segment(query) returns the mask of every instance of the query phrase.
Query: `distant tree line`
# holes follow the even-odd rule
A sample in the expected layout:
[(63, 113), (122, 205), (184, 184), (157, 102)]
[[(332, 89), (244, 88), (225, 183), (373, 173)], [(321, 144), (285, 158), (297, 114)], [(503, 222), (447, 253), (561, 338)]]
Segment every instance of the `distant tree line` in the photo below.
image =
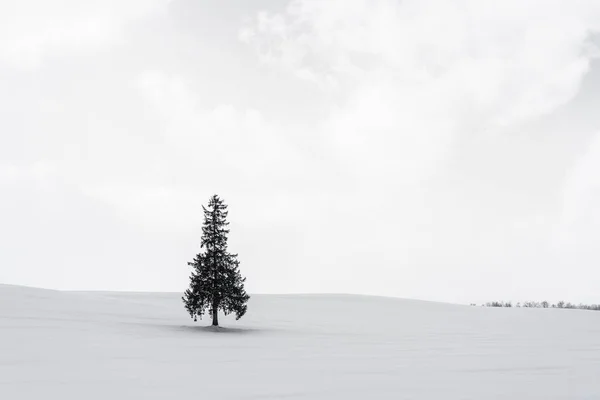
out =
[[(600, 311), (600, 304), (594, 304), (590, 305), (582, 304), (575, 304), (568, 302), (560, 301), (555, 304), (552, 304), (547, 301), (538, 302), (530, 301), (525, 302), (521, 303), (519, 302), (514, 305), (510, 302), (498, 301), (484, 303), (482, 306), (487, 307), (496, 307), (539, 308), (548, 308), (571, 309), (576, 309), (589, 310)], [(476, 306), (476, 304), (471, 304), (472, 306)]]

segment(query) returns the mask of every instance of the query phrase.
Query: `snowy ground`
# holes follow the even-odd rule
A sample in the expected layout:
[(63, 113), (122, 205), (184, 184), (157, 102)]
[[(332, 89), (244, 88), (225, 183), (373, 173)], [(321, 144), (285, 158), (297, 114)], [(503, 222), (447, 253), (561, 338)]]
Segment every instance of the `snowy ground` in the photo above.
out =
[(223, 318), (226, 328), (216, 331), (204, 327), (208, 320), (194, 324), (185, 313), (178, 294), (71, 293), (0, 285), (0, 399), (11, 399), (396, 399), (452, 400), (457, 399), (545, 399), (600, 399), (600, 312), (544, 309), (491, 309), (395, 299), (354, 296), (253, 296), (245, 319), (237, 322)]

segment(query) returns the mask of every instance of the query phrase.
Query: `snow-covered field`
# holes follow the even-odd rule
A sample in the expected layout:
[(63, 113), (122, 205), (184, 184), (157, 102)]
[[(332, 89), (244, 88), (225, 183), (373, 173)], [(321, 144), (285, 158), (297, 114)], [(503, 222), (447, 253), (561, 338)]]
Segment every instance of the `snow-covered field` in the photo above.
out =
[(254, 296), (250, 301), (248, 314), (241, 321), (222, 318), (223, 329), (206, 328), (208, 319), (194, 324), (184, 311), (179, 294), (76, 293), (0, 285), (0, 399), (352, 399), (423, 399), (427, 400), (484, 399), (600, 399), (600, 312), (544, 309), (493, 309), (374, 297), (335, 295)]

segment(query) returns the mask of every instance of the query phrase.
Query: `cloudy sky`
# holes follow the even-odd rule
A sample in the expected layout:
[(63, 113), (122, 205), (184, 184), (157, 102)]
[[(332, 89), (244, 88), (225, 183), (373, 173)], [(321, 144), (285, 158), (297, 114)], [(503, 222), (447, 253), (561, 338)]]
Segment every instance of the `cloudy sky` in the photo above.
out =
[(342, 292), (383, 295), (469, 303), (504, 299), (600, 302), (600, 3), (596, 0), (170, 0), (13, 0), (0, 3), (0, 282), (64, 289), (184, 291), (190, 270), (187, 264), (199, 250), (202, 205), (216, 192), (230, 205), (231, 250), (238, 253), (250, 293)]

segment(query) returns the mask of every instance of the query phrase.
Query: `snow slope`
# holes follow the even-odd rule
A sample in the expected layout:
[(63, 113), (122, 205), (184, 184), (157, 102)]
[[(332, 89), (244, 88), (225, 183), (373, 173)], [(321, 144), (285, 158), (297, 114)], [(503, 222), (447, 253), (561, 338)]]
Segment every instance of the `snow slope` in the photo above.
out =
[(374, 297), (335, 295), (253, 296), (246, 317), (238, 322), (223, 318), (224, 329), (214, 330), (206, 327), (208, 319), (194, 324), (185, 313), (179, 294), (73, 293), (0, 285), (0, 399), (11, 399), (387, 399), (453, 400), (458, 399), (600, 399), (600, 312), (542, 309), (493, 309)]

